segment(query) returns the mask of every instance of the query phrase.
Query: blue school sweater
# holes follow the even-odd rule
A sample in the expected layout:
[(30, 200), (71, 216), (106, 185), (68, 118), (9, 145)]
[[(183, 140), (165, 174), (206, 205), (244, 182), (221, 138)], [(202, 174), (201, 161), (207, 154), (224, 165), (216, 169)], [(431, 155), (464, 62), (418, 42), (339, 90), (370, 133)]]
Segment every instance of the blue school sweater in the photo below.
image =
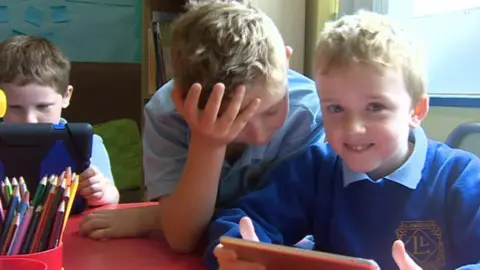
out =
[(279, 165), (270, 175), (272, 182), (267, 187), (242, 198), (234, 208), (220, 211), (208, 230), (210, 241), (205, 257), (208, 269), (217, 269), (218, 265), (212, 251), (218, 243), (218, 238), (223, 235), (240, 237), (238, 222), (244, 216), (252, 217), (257, 235), (262, 242), (292, 246), (306, 235), (313, 234), (316, 243), (315, 250), (376, 260), (382, 269), (398, 269), (391, 255), (393, 242), (398, 239), (403, 240), (411, 257), (424, 269), (469, 269), (480, 267), (474, 264), (480, 261), (480, 160), (468, 152), (452, 149), (441, 143), (427, 140), (422, 130), (415, 130), (415, 148), (409, 160), (394, 173), (377, 182), (369, 180), (367, 175), (352, 173), (327, 144), (317, 144)]

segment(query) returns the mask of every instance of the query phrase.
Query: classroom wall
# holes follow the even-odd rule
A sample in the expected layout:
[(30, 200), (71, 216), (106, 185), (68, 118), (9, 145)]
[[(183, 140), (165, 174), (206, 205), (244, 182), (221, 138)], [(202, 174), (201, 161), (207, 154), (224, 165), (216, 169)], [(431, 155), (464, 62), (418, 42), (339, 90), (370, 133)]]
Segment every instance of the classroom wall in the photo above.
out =
[(422, 125), (426, 131), (428, 136), (433, 139), (441, 141), (445, 141), (450, 132), (457, 126), (462, 123), (469, 122), (480, 122), (480, 108), (469, 108), (447, 107), (431, 107), (428, 115)]
[(306, 0), (306, 11), (305, 38), (305, 63), (304, 74), (308, 76), (312, 77), (313, 73), (314, 61), (314, 52), (319, 35), (325, 23), (326, 22), (333, 19), (338, 11), (338, 0)]
[(283, 37), (286, 44), (292, 47), (294, 51), (292, 56), (290, 59), (290, 67), (298, 72), (303, 73), (304, 71), (305, 45), (305, 19), (306, 5), (305, 0), (251, 0), (251, 4), (266, 13), (275, 23)]
[(34, 1), (0, 0), (0, 41), (12, 35), (24, 34), (45, 37), (57, 44), (72, 61), (82, 62), (139, 63), (141, 54), (140, 39), (140, 16), (141, 0), (38, 0)]

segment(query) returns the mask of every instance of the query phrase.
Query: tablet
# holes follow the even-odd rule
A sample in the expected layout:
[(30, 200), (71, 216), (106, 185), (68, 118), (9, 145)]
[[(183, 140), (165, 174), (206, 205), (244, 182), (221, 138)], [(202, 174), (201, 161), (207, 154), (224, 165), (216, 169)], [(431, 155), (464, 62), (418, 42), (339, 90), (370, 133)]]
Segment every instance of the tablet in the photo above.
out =
[(90, 124), (82, 123), (50, 124), (46, 123), (30, 124), (22, 124), (0, 123), (0, 179), (18, 177), (23, 177), (31, 194), (35, 193), (38, 183), (43, 176), (58, 175), (62, 173), (67, 167), (71, 167), (72, 171), (79, 174), (89, 167), (92, 149), (93, 129)]
[(380, 268), (375, 261), (360, 258), (350, 257), (321, 252), (271, 244), (261, 243), (224, 236), (220, 238), (220, 243), (227, 248), (235, 251), (239, 258), (253, 262), (257, 262), (263, 265), (268, 269), (283, 270), (299, 269), (304, 270), (328, 270), (332, 269), (339, 270), (375, 270)]

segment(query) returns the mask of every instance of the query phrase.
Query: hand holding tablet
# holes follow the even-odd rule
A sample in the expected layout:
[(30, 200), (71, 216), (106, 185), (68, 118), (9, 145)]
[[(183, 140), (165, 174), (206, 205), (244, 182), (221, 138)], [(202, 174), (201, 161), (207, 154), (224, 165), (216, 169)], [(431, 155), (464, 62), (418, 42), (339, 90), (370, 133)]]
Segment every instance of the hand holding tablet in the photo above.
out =
[(240, 222), (240, 232), (243, 239), (228, 237), (220, 237), (220, 244), (216, 247), (214, 252), (221, 269), (272, 269), (279, 270), (288, 269), (319, 270), (326, 269), (349, 270), (367, 270), (380, 269), (374, 261), (358, 258), (344, 256), (302, 249), (278, 245), (260, 243), (255, 233), (252, 221), (247, 217), (243, 217)]

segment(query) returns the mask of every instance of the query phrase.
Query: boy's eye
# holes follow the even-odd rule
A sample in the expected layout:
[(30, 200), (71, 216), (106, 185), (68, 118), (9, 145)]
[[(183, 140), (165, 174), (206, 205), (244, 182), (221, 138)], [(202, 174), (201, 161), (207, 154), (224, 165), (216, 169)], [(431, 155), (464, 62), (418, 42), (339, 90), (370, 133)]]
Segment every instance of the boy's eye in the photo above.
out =
[(277, 114), (278, 110), (278, 108), (273, 108), (275, 109), (271, 109), (265, 112), (264, 114), (267, 116), (269, 116)]
[(339, 105), (329, 105), (327, 108), (328, 111), (330, 112), (337, 113), (342, 111), (344, 109)]
[(50, 104), (42, 104), (35, 106), (38, 108), (36, 109), (43, 110), (44, 110), (50, 107)]
[(367, 109), (374, 112), (383, 110), (386, 107), (379, 103), (372, 103), (370, 104), (369, 104)]

